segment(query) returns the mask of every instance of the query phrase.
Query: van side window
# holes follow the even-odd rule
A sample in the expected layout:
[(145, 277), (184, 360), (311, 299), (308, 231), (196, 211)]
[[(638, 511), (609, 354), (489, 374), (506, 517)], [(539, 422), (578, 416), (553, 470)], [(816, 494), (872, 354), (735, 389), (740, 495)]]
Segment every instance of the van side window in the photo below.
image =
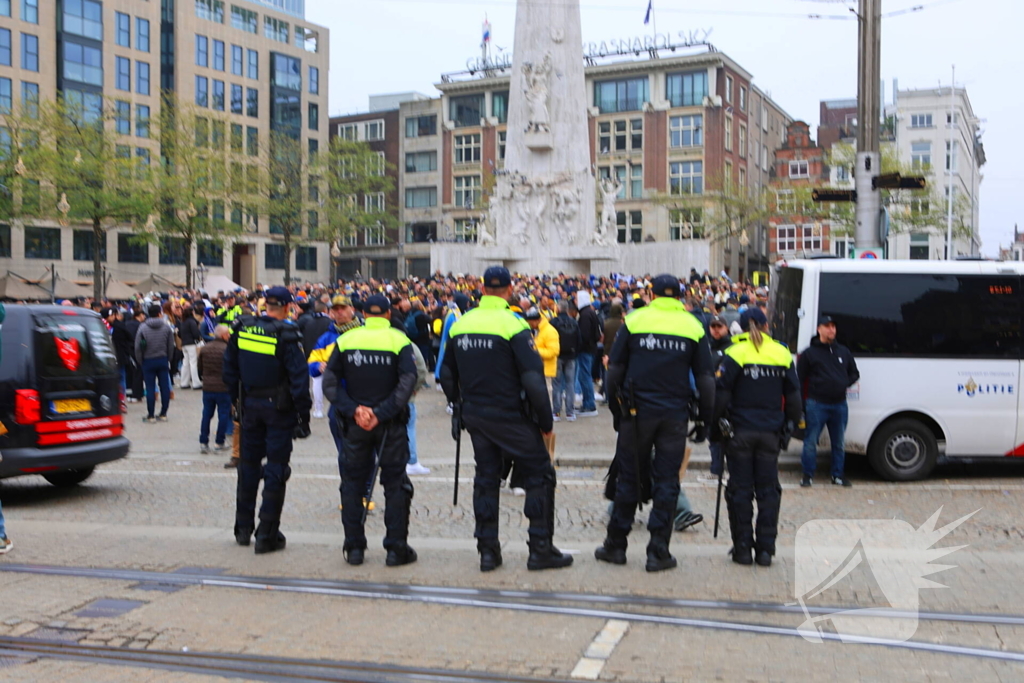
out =
[(820, 277), (819, 314), (831, 315), (836, 320), (839, 341), (851, 349), (858, 357), (905, 357), (1018, 359), (1021, 353), (1022, 317), (1021, 278), (1016, 276), (834, 273), (822, 273)]

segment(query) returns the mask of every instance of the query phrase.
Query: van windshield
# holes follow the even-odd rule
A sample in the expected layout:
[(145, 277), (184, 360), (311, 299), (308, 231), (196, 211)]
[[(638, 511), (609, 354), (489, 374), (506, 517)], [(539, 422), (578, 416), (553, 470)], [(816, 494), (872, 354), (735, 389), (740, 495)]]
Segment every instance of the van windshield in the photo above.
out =
[(41, 316), (36, 318), (36, 337), (39, 373), (43, 378), (62, 378), (114, 375), (118, 373), (116, 358), (108, 330), (101, 320), (92, 316), (78, 315), (68, 316)]
[(784, 267), (778, 270), (773, 281), (773, 286), (771, 290), (769, 310), (771, 335), (776, 340), (786, 345), (793, 354), (799, 352), (798, 345), (799, 321), (798, 312), (801, 307), (801, 301), (803, 286), (804, 271), (798, 268)]

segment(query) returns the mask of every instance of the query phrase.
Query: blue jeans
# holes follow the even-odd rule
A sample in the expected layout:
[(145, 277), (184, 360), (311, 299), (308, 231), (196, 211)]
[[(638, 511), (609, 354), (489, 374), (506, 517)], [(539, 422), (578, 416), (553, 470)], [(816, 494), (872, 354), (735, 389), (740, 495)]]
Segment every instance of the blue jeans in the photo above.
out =
[(2, 510), (2, 506), (0, 506), (0, 538), (6, 538), (6, 533), (5, 522)]
[(210, 423), (216, 410), (218, 419), (215, 443), (219, 446), (224, 444), (226, 437), (233, 435), (233, 424), (230, 416), (231, 408), (230, 394), (226, 392), (213, 392), (203, 391), (203, 410), (199, 440), (202, 445), (209, 445)]
[(594, 355), (587, 353), (579, 353), (577, 357), (577, 370), (576, 374), (577, 380), (576, 384), (579, 388), (582, 396), (582, 401), (581, 412), (590, 412), (596, 410), (596, 406), (592, 373), (594, 360)]
[(823, 428), (827, 427), (831, 444), (832, 463), (831, 472), (833, 477), (842, 477), (844, 473), (845, 458), (844, 437), (848, 419), (848, 406), (846, 402), (832, 404), (822, 403), (808, 398), (805, 403), (805, 413), (806, 427), (801, 461), (804, 475), (813, 476), (816, 468), (817, 444)]
[(570, 416), (575, 415), (574, 399), (576, 376), (576, 359), (566, 359), (558, 358), (556, 374), (552, 381), (552, 409), (554, 413), (561, 413), (564, 399), (565, 415)]
[(156, 394), (156, 385), (159, 380), (161, 403), (161, 416), (166, 416), (169, 406), (171, 388), (170, 387), (170, 375), (167, 357), (144, 359), (142, 368), (145, 382), (148, 417), (154, 417)]
[(416, 442), (416, 416), (417, 418), (416, 406), (414, 402), (409, 402), (410, 416), (407, 425), (407, 432), (409, 444), (409, 457), (408, 464), (413, 465), (418, 464), (418, 460)]

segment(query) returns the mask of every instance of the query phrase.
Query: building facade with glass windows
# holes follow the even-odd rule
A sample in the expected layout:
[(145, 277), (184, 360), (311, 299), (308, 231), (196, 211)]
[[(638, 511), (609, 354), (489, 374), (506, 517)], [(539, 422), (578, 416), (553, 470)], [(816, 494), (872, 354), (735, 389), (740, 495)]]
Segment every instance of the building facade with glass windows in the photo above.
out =
[[(229, 126), (218, 138), (234, 156), (230, 163), (242, 173), (265, 161), (271, 133), (278, 130), (300, 140), (313, 153), (327, 145), (329, 30), (303, 20), (303, 0), (187, 0), (183, 2), (124, 0), (0, 0), (0, 107), (8, 109), (19, 103), (63, 97), (79, 103), (87, 114), (108, 107), (127, 154), (158, 163), (161, 91), (172, 91), (177, 98)], [(195, 269), (197, 284), (207, 275), (224, 275), (246, 287), (284, 281), (284, 240), (267, 218), (246, 210), (229, 196), (207, 208), (213, 216), (242, 225), (243, 235), (227, 243), (200, 242), (188, 262), (185, 245), (177, 238), (165, 238), (149, 244), (138, 242), (128, 226), (109, 229), (102, 256), (106, 277), (132, 283), (156, 273), (176, 282), (185, 282), (185, 268)], [(63, 278), (89, 284), (94, 277), (91, 230), (42, 221), (0, 223), (0, 266), (34, 279), (53, 263)], [(302, 245), (292, 252), (292, 277), (299, 280), (326, 281), (331, 272), (329, 245), (316, 239), (318, 217), (312, 215), (303, 224)]]
[[(755, 192), (768, 185), (776, 150), (781, 147), (790, 117), (751, 81), (751, 75), (722, 52), (710, 52), (694, 55), (657, 57), (586, 66), (591, 161), (596, 177), (617, 177), (623, 185), (617, 210), (617, 238), (620, 243), (704, 240), (710, 244), (711, 262), (682, 266), (725, 270), (733, 277), (747, 277), (768, 267), (768, 225), (738, 226), (732, 235), (714, 235), (705, 226), (702, 208), (673, 209), (672, 198), (685, 198), (689, 207), (693, 198), (718, 192), (728, 176), (735, 190)], [(504, 169), (510, 79), (507, 71), (447, 76), (436, 86), (442, 95), (436, 99), (402, 102), (398, 110), (399, 155), (395, 170), (402, 230), (396, 236), (394, 268), (403, 276), (431, 273), (430, 242), (474, 242), (495, 173)], [(368, 259), (361, 244), (344, 247), (346, 263), (366, 265)]]

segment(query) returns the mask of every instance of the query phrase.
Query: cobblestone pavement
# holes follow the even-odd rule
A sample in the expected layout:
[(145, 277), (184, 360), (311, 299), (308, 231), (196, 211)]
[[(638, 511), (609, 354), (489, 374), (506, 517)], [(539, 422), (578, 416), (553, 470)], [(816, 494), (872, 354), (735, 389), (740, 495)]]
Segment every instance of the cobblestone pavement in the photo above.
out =
[[(902, 519), (917, 527), (942, 506), (940, 524), (980, 511), (938, 546), (967, 546), (942, 562), (956, 567), (931, 577), (950, 588), (921, 590), (922, 610), (1024, 615), (1020, 578), (1024, 565), (1021, 466), (944, 467), (929, 481), (895, 486), (876, 479), (861, 462), (851, 462), (852, 490), (823, 485), (800, 490), (796, 472), (785, 472), (779, 554), (771, 569), (739, 567), (728, 561), (728, 520), (716, 541), (712, 534), (716, 482), (702, 480), (703, 471), (691, 471), (683, 484), (695, 509), (705, 514), (705, 523), (673, 537), (673, 550), (681, 564), (675, 571), (649, 576), (642, 568), (647, 537), (640, 514), (625, 568), (598, 564), (591, 554), (603, 537), (607, 503), (601, 498), (604, 469), (578, 466), (608, 460), (614, 445), (608, 416), (557, 425), (560, 456), (556, 543), (577, 553), (575, 567), (559, 572), (527, 573), (523, 499), (503, 492), (501, 521), (506, 566), (487, 576), (477, 572), (471, 504), (472, 448), (465, 450), (459, 507), (452, 507), (453, 448), (440, 394), (427, 390), (420, 394), (420, 460), (434, 471), (417, 478), (411, 533), (421, 561), (407, 568), (383, 567), (383, 515), (378, 509), (369, 519), (370, 550), (364, 567), (350, 568), (342, 560), (336, 465), (325, 420), (316, 422), (312, 439), (297, 443), (282, 526), (290, 541), (286, 552), (261, 557), (232, 543), (234, 473), (222, 469), (223, 456), (198, 454), (199, 393), (179, 390), (167, 424), (143, 425), (137, 404), (130, 414), (131, 457), (100, 469), (83, 487), (61, 491), (34, 477), (0, 482), (0, 496), (15, 549), (0, 562), (174, 571), (193, 566), (235, 575), (299, 577), (447, 586), (786, 603), (795, 600), (794, 541), (800, 525), (815, 518)], [(43, 636), (66, 629), (77, 642), (131, 649), (210, 651), (375, 662), (567, 679), (585, 669), (581, 661), (607, 622), (602, 618), (316, 595), (289, 594), (207, 586), (163, 592), (129, 582), (0, 572), (0, 636)], [(1022, 680), (1024, 665), (986, 659), (837, 643), (813, 644), (797, 638), (634, 622), (604, 661), (598, 678), (618, 681), (859, 679), (864, 680)], [(41, 659), (0, 670), (2, 680), (206, 681), (211, 679), (184, 673)], [(922, 621), (914, 640), (1024, 652), (1024, 627)], [(802, 615), (611, 606), (607, 609), (796, 628)], [(855, 572), (817, 599), (816, 604), (866, 607), (888, 604), (869, 572)], [(104, 597), (142, 602), (124, 615), (95, 618), (76, 615), (85, 605)]]

